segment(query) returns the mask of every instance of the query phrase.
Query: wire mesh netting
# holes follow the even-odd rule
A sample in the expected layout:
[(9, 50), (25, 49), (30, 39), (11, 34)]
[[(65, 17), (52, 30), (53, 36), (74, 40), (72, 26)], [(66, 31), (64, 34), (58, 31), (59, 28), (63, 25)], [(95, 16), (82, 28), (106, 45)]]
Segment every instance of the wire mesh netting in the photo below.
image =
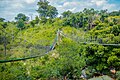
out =
[(70, 39), (79, 43), (88, 44), (94, 44), (108, 46), (120, 46), (120, 44), (117, 40), (116, 42), (111, 40), (105, 39), (107, 38), (100, 37), (94, 36), (96, 37), (89, 36), (91, 37), (83, 36), (78, 36), (74, 34), (71, 35), (62, 33), (60, 34), (63, 35), (65, 37)]
[(45, 42), (43, 41), (38, 41), (38, 43), (36, 44), (28, 43), (28, 42), (24, 40), (18, 39), (18, 42), (13, 42), (13, 44), (8, 44), (7, 40), (6, 43), (4, 38), (3, 42), (3, 45), (1, 45), (0, 60), (6, 60), (19, 58), (23, 58), (36, 56), (41, 55), (47, 53), (50, 49), (51, 47), (49, 46), (51, 45), (45, 46), (41, 44)]
[[(20, 34), (16, 35), (18, 36), (13, 35), (17, 33), (12, 34), (8, 34), (4, 31), (1, 32), (2, 35), (0, 35), (0, 62), (5, 62), (3, 61), (8, 62), (5, 60), (10, 60), (8, 61), (13, 60), (13, 61), (16, 60), (25, 60), (23, 59), (33, 58), (44, 55), (49, 52), (56, 43), (56, 38), (52, 40), (50, 39), (45, 39), (43, 38), (39, 39), (35, 39), (35, 41), (31, 40), (34, 35), (29, 36), (27, 35), (23, 35), (20, 31)], [(29, 40), (26, 39), (29, 38)]]

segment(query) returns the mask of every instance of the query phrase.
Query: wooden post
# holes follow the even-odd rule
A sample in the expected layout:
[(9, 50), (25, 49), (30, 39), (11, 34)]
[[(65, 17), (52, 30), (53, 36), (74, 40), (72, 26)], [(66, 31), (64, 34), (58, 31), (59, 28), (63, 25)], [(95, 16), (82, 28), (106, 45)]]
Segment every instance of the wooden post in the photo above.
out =
[(59, 28), (57, 32), (57, 36), (58, 46), (60, 44), (61, 40), (61, 34)]

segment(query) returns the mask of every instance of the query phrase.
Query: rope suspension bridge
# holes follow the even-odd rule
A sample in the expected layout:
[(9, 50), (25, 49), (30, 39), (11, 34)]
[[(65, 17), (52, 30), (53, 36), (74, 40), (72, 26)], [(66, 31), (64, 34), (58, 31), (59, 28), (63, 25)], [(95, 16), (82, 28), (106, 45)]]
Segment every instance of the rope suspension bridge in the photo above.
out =
[[(61, 36), (66, 37), (64, 38), (68, 38), (72, 40), (81, 44), (93, 44), (107, 46), (120, 46), (120, 44), (110, 44), (100, 43), (102, 42), (98, 39), (94, 40), (88, 39), (82, 39), (79, 37), (74, 37), (68, 36), (68, 35), (63, 33), (63, 32), (58, 29), (56, 36), (53, 42), (50, 46), (43, 46), (39, 44), (37, 45), (32, 45), (32, 44), (25, 46), (23, 46), (27, 44), (25, 44), (22, 46), (20, 47), (24, 47), (29, 50), (25, 50), (27, 51), (23, 53), (25, 54), (21, 57), (23, 58), (16, 58), (12, 57), (12, 55), (8, 57), (12, 58), (7, 60), (8, 59), (4, 59), (2, 61), (0, 57), (0, 62), (0, 63), (4, 63), (18, 61), (30, 59), (39, 57), (43, 56), (47, 54), (51, 51), (54, 50), (54, 49), (57, 43), (59, 45), (60, 44)], [(26, 53), (29, 52), (29, 54)], [(30, 57), (25, 57), (28, 56)]]

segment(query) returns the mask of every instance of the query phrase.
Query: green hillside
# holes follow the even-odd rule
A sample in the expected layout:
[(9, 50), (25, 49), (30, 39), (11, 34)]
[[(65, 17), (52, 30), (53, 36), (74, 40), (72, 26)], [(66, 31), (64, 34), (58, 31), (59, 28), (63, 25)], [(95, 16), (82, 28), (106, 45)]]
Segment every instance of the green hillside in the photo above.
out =
[[(0, 20), (0, 80), (76, 80), (89, 79), (98, 76), (107, 75), (114, 79), (119, 80), (120, 78), (120, 22), (120, 11), (112, 12), (107, 12), (107, 10), (95, 11), (97, 10), (91, 9), (86, 9), (86, 7), (83, 11), (74, 13), (70, 12), (72, 11), (67, 11), (63, 13), (61, 17), (56, 17), (57, 13), (58, 15), (56, 8), (52, 6), (48, 5), (49, 6), (48, 11), (50, 11), (46, 13), (42, 13), (41, 8), (47, 4), (49, 3), (42, 2), (38, 2), (39, 9), (36, 11), (41, 15), (40, 17), (36, 16), (35, 20), (29, 21), (28, 22), (27, 17), (23, 14), (19, 14), (15, 17), (16, 21), (10, 22), (5, 22), (4, 20)], [(111, 71), (113, 71), (114, 69), (115, 73)]]

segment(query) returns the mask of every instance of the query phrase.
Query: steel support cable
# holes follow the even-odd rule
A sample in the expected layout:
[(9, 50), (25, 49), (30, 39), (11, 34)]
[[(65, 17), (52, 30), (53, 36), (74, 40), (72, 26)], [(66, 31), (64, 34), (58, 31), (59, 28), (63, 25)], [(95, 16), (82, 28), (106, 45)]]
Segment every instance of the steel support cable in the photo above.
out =
[[(5, 63), (9, 62), (20, 61), (30, 59), (40, 57), (45, 55), (47, 54), (43, 54), (35, 56), (34, 56), (22, 58), (19, 58), (7, 60), (0, 60), (0, 63)], [(50, 51), (46, 52), (47, 53)]]

